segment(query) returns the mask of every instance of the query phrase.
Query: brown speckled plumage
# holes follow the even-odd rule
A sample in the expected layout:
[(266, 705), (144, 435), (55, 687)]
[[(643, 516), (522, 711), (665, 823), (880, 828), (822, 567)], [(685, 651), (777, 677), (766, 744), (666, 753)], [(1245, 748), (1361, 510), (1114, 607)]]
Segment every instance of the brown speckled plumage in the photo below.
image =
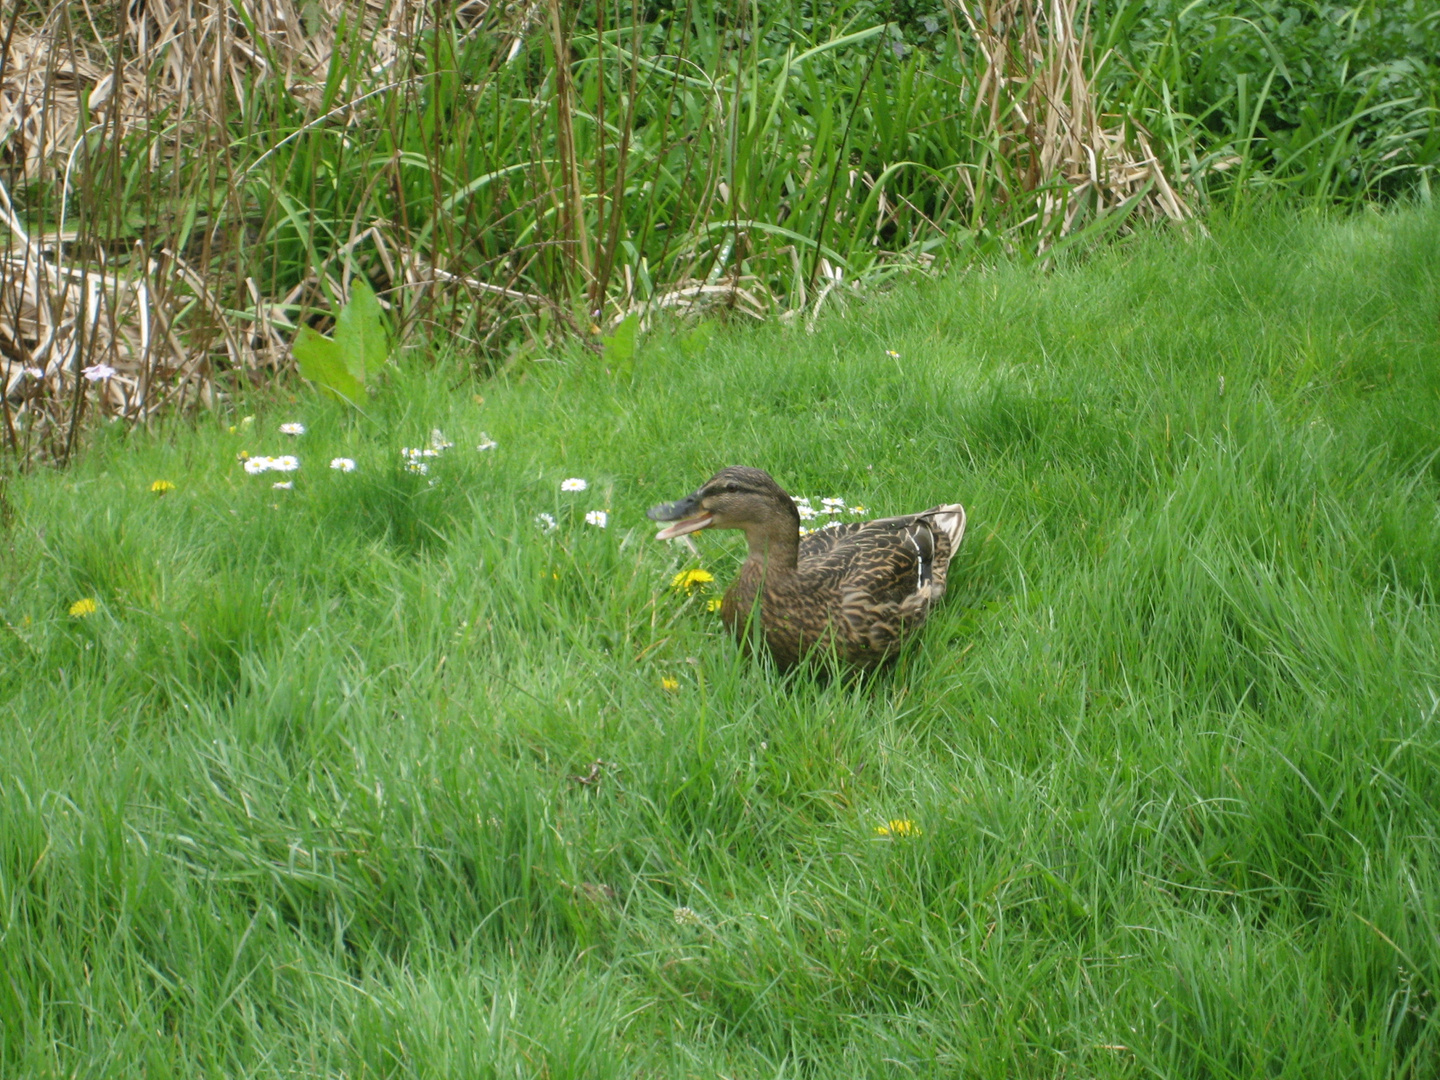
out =
[(812, 650), (831, 651), (845, 663), (862, 668), (874, 667), (895, 655), (905, 638), (922, 625), (931, 608), (944, 595), (949, 561), (964, 536), (965, 512), (959, 504), (940, 506), (917, 514), (821, 528), (801, 538), (796, 505), (769, 475), (758, 469), (732, 467), (721, 471), (688, 498), (650, 510), (652, 519), (677, 522), (659, 535), (676, 536), (708, 527), (745, 530), (750, 554), (722, 601), (721, 614), (727, 626), (743, 643), (750, 614), (755, 611), (768, 648), (779, 666), (787, 669)]

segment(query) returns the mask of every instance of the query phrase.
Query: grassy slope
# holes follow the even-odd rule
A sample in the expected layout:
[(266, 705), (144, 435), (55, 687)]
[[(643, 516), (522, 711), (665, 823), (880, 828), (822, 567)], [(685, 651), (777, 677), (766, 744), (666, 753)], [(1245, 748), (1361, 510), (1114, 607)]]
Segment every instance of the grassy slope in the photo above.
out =
[[(1012, 1075), (1331, 1076), (1432, 1075), (1440, 1048), (1440, 616), (1440, 469), (1439, 218), (1434, 214), (1220, 227), (1214, 239), (1143, 238), (1052, 277), (1009, 268), (901, 291), (805, 334), (770, 329), (719, 336), (698, 356), (653, 340), (628, 386), (578, 364), (541, 365), (519, 383), (457, 389), (440, 376), (401, 375), (361, 423), (305, 396), (235, 435), (213, 427), (109, 438), (74, 469), (12, 482), (0, 614), (0, 1074), (553, 1076)], [(643, 507), (685, 493), (722, 463), (765, 465), (793, 492), (843, 496), (886, 514), (960, 497), (972, 511), (949, 602), (896, 673), (867, 686), (792, 682), (738, 661), (713, 616), (665, 588), (687, 553), (651, 542)], [(235, 453), (292, 450), (305, 461), (292, 492), (241, 472)], [(425, 479), (400, 473), (398, 452), (440, 425), (457, 443)], [(698, 537), (704, 563), (724, 579), (736, 564), (736, 534)], [(913, 819), (919, 836), (881, 839), (876, 825)], [(289, 446), (275, 426), (300, 417), (311, 431)], [(609, 529), (586, 528), (579, 512), (609, 507)], [(361, 462), (352, 476), (323, 467), (340, 452)], [(541, 510), (562, 518), (551, 538), (531, 523)], [(100, 609), (84, 620), (65, 612), (84, 595)], [(570, 474), (591, 480), (582, 496), (557, 490)], [(574, 782), (601, 759), (599, 784)], [(475, 453), (482, 428), (500, 449)]]

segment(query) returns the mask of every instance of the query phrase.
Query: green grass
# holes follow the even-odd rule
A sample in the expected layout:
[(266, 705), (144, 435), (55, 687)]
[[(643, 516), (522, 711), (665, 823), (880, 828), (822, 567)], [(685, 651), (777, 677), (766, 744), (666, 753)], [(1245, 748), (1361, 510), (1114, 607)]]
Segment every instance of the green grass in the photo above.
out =
[[(399, 369), (362, 419), (308, 394), (256, 406), (254, 428), (226, 432), (234, 418), (128, 433), (115, 426), (70, 470), (17, 477), (7, 484), (0, 641), (0, 1072), (7, 1076), (902, 1076), (1435, 1077), (1440, 1056), (1440, 516), (1440, 215), (1415, 210), (1346, 220), (1275, 218), (1213, 224), (1213, 236), (1143, 235), (1053, 274), (1007, 266), (903, 289), (802, 330), (721, 331), (701, 350), (658, 334), (643, 343), (632, 379), (610, 377), (592, 356), (519, 366), (506, 383), (471, 384), (446, 365)], [(653, 541), (642, 511), (733, 462), (767, 466), (791, 492), (843, 496), (882, 515), (960, 498), (971, 516), (946, 603), (894, 671), (863, 684), (791, 679), (742, 661), (702, 601), (669, 592), (671, 574), (701, 563), (725, 580), (737, 564), (738, 534), (699, 535), (700, 559)], [(301, 454), (293, 492), (241, 471), (236, 454)], [(399, 447), (422, 444), (436, 426), (457, 442), (423, 478), (401, 471)], [(919, 836), (881, 838), (876, 825), (912, 819)], [(275, 428), (296, 418), (310, 430), (292, 443)], [(324, 467), (340, 453), (360, 462), (349, 476)], [(598, 507), (613, 512), (604, 531), (580, 520)], [(586, 493), (561, 494), (565, 476), (589, 479)]]

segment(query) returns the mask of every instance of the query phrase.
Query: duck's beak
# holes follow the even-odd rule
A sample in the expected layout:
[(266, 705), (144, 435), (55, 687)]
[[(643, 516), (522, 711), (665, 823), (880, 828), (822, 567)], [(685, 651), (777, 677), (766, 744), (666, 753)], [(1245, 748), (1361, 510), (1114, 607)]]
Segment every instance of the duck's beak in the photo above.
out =
[(646, 514), (652, 520), (673, 523), (656, 534), (656, 539), (667, 540), (682, 536), (708, 527), (713, 521), (712, 515), (700, 510), (700, 497), (698, 492), (678, 501), (660, 504), (650, 509)]

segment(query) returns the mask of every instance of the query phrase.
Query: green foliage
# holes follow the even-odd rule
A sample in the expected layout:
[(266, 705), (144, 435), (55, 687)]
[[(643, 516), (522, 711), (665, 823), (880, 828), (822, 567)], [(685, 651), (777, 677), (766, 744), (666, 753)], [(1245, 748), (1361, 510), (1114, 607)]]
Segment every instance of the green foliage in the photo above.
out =
[(1316, 0), (1251, 0), (1190, 4), (1175, 0), (1105, 0), (1096, 9), (1098, 33), (1125, 61), (1110, 68), (1115, 91), (1179, 130), (1194, 161), (1226, 162), (1225, 171), (1205, 181), (1214, 194), (1260, 190), (1273, 186), (1300, 196), (1351, 203), (1431, 185), (1440, 161), (1440, 10), (1427, 0), (1345, 3)]
[(634, 313), (625, 317), (603, 341), (603, 359), (616, 375), (629, 375), (633, 373), (636, 354), (636, 338), (639, 325), (639, 316)]
[(352, 284), (350, 298), (336, 317), (334, 338), (326, 338), (307, 326), (301, 326), (297, 333), (293, 349), (300, 373), (329, 394), (352, 405), (357, 405), (369, 391), (375, 379), (389, 358), (390, 344), (379, 303), (368, 283), (358, 277)]
[[(99, 447), (66, 472), (38, 471), (9, 481), (0, 612), (0, 1074), (140, 1076), (896, 1076), (1099, 1077), (1426, 1076), (1440, 1056), (1440, 518), (1440, 371), (1434, 363), (1440, 218), (1435, 212), (1213, 220), (1207, 236), (1142, 235), (1043, 273), (1018, 261), (906, 288), (802, 328), (652, 330), (632, 380), (615, 381), (586, 353), (486, 384), (483, 405), (429, 368), (396, 364), (367, 424), (320, 397), (231, 433), (224, 424), (103, 431)], [(860, 684), (779, 675), (740, 659), (705, 601), (670, 587), (695, 556), (655, 541), (644, 508), (686, 492), (721, 464), (766, 466), (794, 493), (843, 496), (879, 516), (960, 498), (971, 518), (945, 603), (894, 671)], [(292, 491), (242, 471), (235, 455), (276, 450), (279, 421), (304, 421)], [(701, 562), (723, 584), (739, 562), (738, 534), (697, 534)], [(400, 454), (439, 427), (457, 444), (406, 472)]]

